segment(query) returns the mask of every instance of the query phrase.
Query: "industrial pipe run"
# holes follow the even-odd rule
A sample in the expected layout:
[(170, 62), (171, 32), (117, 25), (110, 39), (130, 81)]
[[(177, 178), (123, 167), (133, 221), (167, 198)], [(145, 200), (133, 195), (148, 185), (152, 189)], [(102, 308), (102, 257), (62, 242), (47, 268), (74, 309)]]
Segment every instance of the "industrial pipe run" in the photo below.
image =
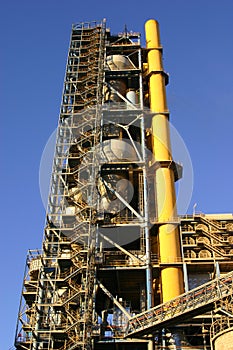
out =
[[(184, 292), (183, 279), (183, 273), (181, 264), (181, 248), (179, 231), (175, 220), (177, 216), (176, 205), (176, 197), (174, 184), (175, 180), (173, 167), (171, 165), (173, 162), (172, 158), (169, 125), (169, 113), (166, 100), (165, 81), (165, 74), (162, 63), (162, 48), (160, 42), (159, 26), (157, 21), (152, 19), (147, 21), (145, 25), (146, 41), (146, 47), (148, 51), (148, 57), (147, 61), (148, 65), (150, 110), (154, 115), (152, 118), (152, 151), (157, 165), (155, 168), (155, 201), (157, 204), (157, 218), (159, 230), (159, 253), (161, 268), (162, 303), (168, 301)], [(155, 255), (157, 252), (152, 251)]]

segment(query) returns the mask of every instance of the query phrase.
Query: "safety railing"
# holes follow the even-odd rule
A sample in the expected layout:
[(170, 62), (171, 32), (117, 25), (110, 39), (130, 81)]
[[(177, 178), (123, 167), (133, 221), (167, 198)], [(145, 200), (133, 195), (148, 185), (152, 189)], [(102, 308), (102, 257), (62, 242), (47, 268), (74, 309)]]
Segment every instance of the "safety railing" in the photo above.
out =
[(210, 335), (212, 340), (216, 337), (221, 333), (222, 333), (228, 329), (229, 329), (233, 330), (233, 319), (223, 316), (214, 321), (210, 329)]
[(206, 312), (214, 308), (214, 305), (217, 301), (222, 300), (233, 294), (233, 271), (223, 276), (224, 277), (217, 278), (171, 300), (137, 315), (129, 319), (128, 328), (126, 333), (126, 337), (140, 337), (143, 335), (152, 333), (156, 330), (173, 323), (179, 321), (179, 319), (188, 319), (200, 313), (200, 311)]

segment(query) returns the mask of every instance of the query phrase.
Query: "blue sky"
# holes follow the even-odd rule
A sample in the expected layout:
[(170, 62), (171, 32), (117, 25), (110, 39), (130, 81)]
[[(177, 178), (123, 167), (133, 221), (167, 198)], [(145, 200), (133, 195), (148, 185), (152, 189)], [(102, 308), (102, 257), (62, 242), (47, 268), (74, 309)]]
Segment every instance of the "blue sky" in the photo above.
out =
[(2, 218), (1, 287), (1, 330), (0, 349), (7, 350), (12, 346), (19, 303), (26, 253), (28, 248), (40, 248), (45, 220), (45, 211), (40, 197), (39, 184), (39, 168), (42, 152), (49, 137), (56, 127), (59, 113), (70, 33), (72, 23), (107, 18), (107, 24), (114, 33), (122, 31), (126, 23), (128, 29), (143, 32), (145, 20), (155, 18), (160, 22), (161, 36), (164, 52), (164, 63), (166, 71), (170, 73), (170, 83), (167, 90), (172, 123), (181, 135), (191, 157), (194, 173), (194, 188), (189, 210), (197, 203), (196, 210), (209, 213), (233, 212), (232, 200), (233, 196), (232, 184), (233, 172), (232, 158), (233, 140), (232, 134), (233, 128), (233, 4), (231, 0), (214, 1), (208, 0), (149, 0), (145, 3), (133, 1), (86, 1), (30, 0), (14, 1), (10, 0), (2, 3), (0, 19), (1, 33), (1, 58), (0, 65), (1, 77), (0, 90), (1, 112), (1, 207)]

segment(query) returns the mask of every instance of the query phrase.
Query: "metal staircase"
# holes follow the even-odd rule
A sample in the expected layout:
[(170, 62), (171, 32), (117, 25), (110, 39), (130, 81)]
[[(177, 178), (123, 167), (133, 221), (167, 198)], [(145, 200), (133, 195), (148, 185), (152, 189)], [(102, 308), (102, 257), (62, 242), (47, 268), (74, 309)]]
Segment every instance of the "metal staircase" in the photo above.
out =
[[(47, 222), (43, 244), (43, 250), (38, 259), (40, 263), (36, 271), (36, 286), (34, 295), (30, 295), (25, 286), (25, 311), (21, 310), (23, 315), (19, 320), (19, 332), (22, 336), (16, 340), (16, 349), (38, 349), (45, 350), (62, 348), (63, 350), (82, 349), (88, 350), (91, 346), (91, 338), (93, 315), (93, 296), (95, 280), (95, 244), (96, 227), (93, 223), (95, 217), (97, 202), (97, 194), (95, 181), (99, 168), (97, 160), (98, 154), (97, 147), (100, 141), (100, 132), (99, 128), (101, 117), (100, 105), (102, 100), (105, 44), (105, 22), (97, 23), (83, 23), (73, 26), (65, 79), (63, 97), (57, 134), (56, 145), (47, 212)], [(32, 282), (29, 275), (25, 285)]]
[(204, 313), (215, 308), (216, 303), (222, 302), (222, 308), (225, 300), (227, 304), (232, 299), (233, 291), (233, 271), (230, 273), (215, 279), (175, 298), (168, 302), (162, 304), (130, 318), (129, 321), (127, 331), (125, 337), (127, 338), (131, 337), (140, 338), (147, 335), (153, 334), (156, 330), (179, 323), (181, 321), (187, 320), (201, 313)]
[(207, 229), (206, 226), (201, 224), (200, 226), (199, 224), (196, 230), (199, 231), (201, 231), (206, 237), (211, 238), (217, 241), (218, 242), (223, 244), (227, 242), (226, 240), (225, 240), (220, 236), (215, 233), (217, 232), (213, 232)]
[(210, 219), (205, 216), (201, 214), (200, 217), (201, 221), (211, 227), (218, 231), (220, 231), (224, 229), (221, 224), (217, 221), (212, 219)]
[(60, 177), (64, 188), (62, 195), (64, 204), (61, 214), (58, 218), (62, 233), (70, 239), (71, 247), (75, 244), (79, 246), (78, 250), (74, 249), (71, 255), (72, 268), (65, 272), (62, 283), (67, 286), (67, 292), (63, 295), (61, 307), (64, 307), (67, 320), (64, 330), (65, 335), (63, 349), (88, 349), (90, 345), (90, 337), (86, 336), (91, 333), (91, 329), (93, 313), (93, 295), (95, 272), (94, 266), (95, 260), (95, 249), (94, 245), (96, 230), (93, 224), (96, 211), (95, 207), (97, 202), (94, 180), (99, 169), (96, 165), (96, 147), (99, 142), (99, 135), (100, 131), (98, 127), (100, 117), (98, 105), (101, 101), (103, 78), (104, 41), (105, 37), (105, 23), (98, 24), (82, 23), (73, 27), (63, 98), (61, 113), (60, 135), (69, 135), (69, 139), (57, 140), (57, 148), (61, 149), (59, 163), (63, 165)]

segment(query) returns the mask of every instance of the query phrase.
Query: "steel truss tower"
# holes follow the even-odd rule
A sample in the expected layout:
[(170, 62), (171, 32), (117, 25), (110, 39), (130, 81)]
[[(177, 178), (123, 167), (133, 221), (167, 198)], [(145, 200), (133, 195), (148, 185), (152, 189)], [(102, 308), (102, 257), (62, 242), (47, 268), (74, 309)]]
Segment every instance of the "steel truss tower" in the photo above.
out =
[(146, 23), (146, 49), (141, 46), (139, 33), (125, 31), (116, 35), (111, 34), (104, 20), (100, 22), (82, 23), (73, 25), (67, 64), (62, 103), (57, 133), (56, 145), (42, 250), (30, 250), (28, 255), (15, 341), (16, 350), (59, 350), (92, 349), (96, 350), (193, 349), (217, 349), (223, 338), (225, 343), (232, 335), (232, 314), (233, 268), (232, 264), (233, 248), (233, 215), (204, 215), (178, 216), (175, 209), (174, 182), (181, 178), (182, 169), (172, 158), (169, 135), (169, 113), (166, 103), (165, 86), (169, 79), (162, 66), (162, 48), (159, 40), (158, 23), (152, 19)]

